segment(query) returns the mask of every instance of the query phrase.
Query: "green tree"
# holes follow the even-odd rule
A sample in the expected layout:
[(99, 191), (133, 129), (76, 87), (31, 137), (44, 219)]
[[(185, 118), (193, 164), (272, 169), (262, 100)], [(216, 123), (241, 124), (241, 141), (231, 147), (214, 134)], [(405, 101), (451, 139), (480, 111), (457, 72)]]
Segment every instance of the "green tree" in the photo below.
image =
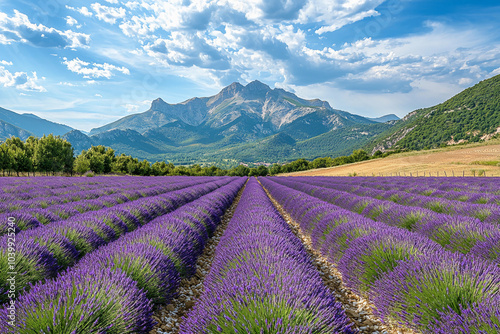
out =
[(67, 171), (71, 171), (73, 167), (73, 149), (70, 143), (58, 136), (49, 135), (39, 138), (34, 148), (33, 155), (33, 162), (37, 170), (42, 172), (55, 174), (56, 172)]
[(0, 167), (2, 171), (2, 176), (5, 176), (5, 171), (9, 172), (11, 167), (12, 162), (12, 158), (10, 154), (9, 155), (9, 150), (7, 145), (4, 141), (0, 146)]
[[(115, 159), (115, 151), (111, 148), (101, 145), (97, 146), (93, 146), (87, 150), (83, 150), (81, 154), (77, 158), (79, 161), (80, 171), (84, 169), (88, 165), (89, 170), (97, 174), (110, 173), (112, 170), (112, 165)], [(82, 160), (86, 160), (85, 162)]]
[(77, 156), (74, 162), (74, 171), (79, 174), (83, 174), (90, 170), (90, 162), (84, 155), (80, 154), (81, 155)]
[(139, 163), (139, 175), (143, 176), (147, 176), (151, 175), (151, 164), (146, 160), (144, 160)]
[(232, 169), (228, 174), (230, 176), (248, 176), (250, 172), (250, 168), (244, 165), (238, 165), (238, 166)]
[(351, 155), (353, 161), (356, 162), (367, 160), (369, 159), (367, 152), (361, 149), (357, 150), (355, 150)]
[(128, 163), (133, 162), (133, 158), (122, 153), (121, 155), (117, 156), (116, 156), (111, 165), (111, 170), (113, 173), (126, 174), (129, 172)]
[(269, 170), (269, 173), (272, 175), (276, 175), (280, 173), (281, 173), (282, 170), (281, 165), (274, 163), (276, 164), (273, 164)]
[(313, 168), (323, 168), (328, 167), (330, 166), (332, 162), (332, 158), (328, 157), (319, 157), (321, 158), (316, 158), (316, 159), (312, 161), (311, 166)]
[(139, 175), (140, 171), (140, 167), (138, 159), (134, 158), (132, 158), (127, 164), (127, 168), (128, 174), (133, 175)]

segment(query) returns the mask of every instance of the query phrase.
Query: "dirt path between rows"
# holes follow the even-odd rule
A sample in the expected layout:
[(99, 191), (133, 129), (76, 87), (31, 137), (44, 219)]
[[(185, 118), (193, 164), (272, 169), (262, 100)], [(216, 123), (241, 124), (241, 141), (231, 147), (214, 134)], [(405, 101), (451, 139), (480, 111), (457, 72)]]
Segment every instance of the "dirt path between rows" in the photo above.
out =
[(218, 244), (231, 219), (247, 184), (245, 183), (236, 196), (231, 205), (224, 214), (212, 237), (208, 241), (202, 254), (198, 259), (197, 264), (197, 271), (191, 278), (182, 280), (178, 292), (178, 297), (173, 300), (170, 304), (161, 307), (155, 311), (153, 317), (157, 324), (149, 334), (171, 334), (178, 333), (182, 319), (194, 305), (196, 300), (203, 293), (203, 282), (210, 269), (215, 253)]
[(329, 262), (320, 252), (313, 249), (310, 237), (302, 232), (298, 223), (294, 221), (288, 213), (283, 208), (272, 196), (265, 187), (261, 185), (275, 207), (289, 225), (294, 234), (301, 240), (306, 250), (313, 260), (326, 286), (330, 289), (332, 293), (343, 306), (348, 317), (352, 320), (354, 328), (358, 329), (360, 333), (375, 334), (418, 334), (414, 331), (391, 324), (383, 324), (381, 320), (374, 315), (372, 310), (375, 306), (365, 299), (357, 295), (344, 285), (341, 273), (337, 270), (335, 265)]

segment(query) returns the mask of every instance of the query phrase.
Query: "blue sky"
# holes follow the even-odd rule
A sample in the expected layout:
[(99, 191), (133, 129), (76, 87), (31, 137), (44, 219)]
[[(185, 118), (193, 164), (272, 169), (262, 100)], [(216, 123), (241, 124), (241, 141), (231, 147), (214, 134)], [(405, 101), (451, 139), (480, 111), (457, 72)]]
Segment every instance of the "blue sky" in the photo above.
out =
[(378, 116), (389, 113), (403, 116), (415, 109), (439, 103), (477, 82), (500, 73), (500, 5), (499, 1), (429, 0), (225, 0), (201, 1), (179, 0), (162, 1), (112, 0), (75, 1), (61, 0), (0, 0), (0, 106), (18, 112), (27, 112), (86, 131), (130, 114), (147, 110), (152, 100), (159, 97), (170, 103), (177, 103), (192, 97), (214, 95), (223, 87), (235, 81), (245, 84), (256, 79), (274, 87), (287, 89), (304, 98), (320, 98), (328, 101), (332, 107), (367, 116)]

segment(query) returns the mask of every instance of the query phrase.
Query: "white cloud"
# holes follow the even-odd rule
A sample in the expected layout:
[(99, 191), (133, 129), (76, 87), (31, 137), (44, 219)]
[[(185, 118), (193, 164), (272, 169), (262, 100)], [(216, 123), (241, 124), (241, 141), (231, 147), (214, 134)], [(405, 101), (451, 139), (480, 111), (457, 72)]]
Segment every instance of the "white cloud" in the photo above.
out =
[(83, 61), (78, 58), (72, 60), (68, 60), (65, 56), (63, 63), (67, 66), (67, 69), (75, 73), (83, 75), (83, 77), (88, 79), (93, 78), (99, 78), (103, 77), (109, 79), (116, 74), (113, 72), (120, 72), (129, 76), (130, 72), (126, 67), (118, 67), (114, 65), (106, 63), (102, 64), (95, 63), (91, 63)]
[(8, 66), (12, 66), (13, 64), (13, 63), (9, 61), (1, 60), (0, 63), (0, 65)]
[(12, 73), (3, 66), (0, 66), (0, 84), (4, 87), (14, 87), (20, 90), (27, 91), (46, 92), (47, 90), (36, 82), (40, 79), (38, 79), (36, 72), (32, 72), (31, 76), (24, 72), (18, 72)]
[(92, 12), (91, 13), (87, 7), (85, 7), (77, 8), (66, 5), (67, 10), (68, 9), (79, 13), (86, 17), (91, 17), (93, 15)]
[(70, 16), (68, 16), (67, 15), (66, 20), (67, 25), (72, 26), (77, 25), (78, 23), (78, 21), (74, 18)]
[(197, 66), (203, 68), (207, 68), (223, 70), (229, 68), (229, 62), (225, 55), (217, 48), (209, 44), (205, 38), (200, 34), (195, 35), (181, 32), (171, 32), (171, 39), (158, 39), (153, 43), (146, 45), (145, 48), (149, 55), (161, 61), (166, 61), (166, 64), (186, 67)]
[(96, 17), (100, 20), (107, 22), (105, 23), (115, 24), (117, 19), (121, 19), (125, 17), (126, 15), (126, 11), (124, 8), (118, 7), (112, 7), (104, 6), (98, 3), (94, 3), (90, 6), (96, 14)]
[(303, 24), (315, 22), (325, 24), (321, 28), (317, 29), (316, 33), (320, 34), (337, 30), (344, 26), (361, 20), (367, 17), (376, 16), (380, 14), (374, 9), (387, 0), (339, 0), (335, 1), (325, 0), (312, 0), (307, 2), (307, 3), (301, 11), (297, 21)]
[(123, 107), (126, 109), (127, 113), (135, 113), (139, 111), (139, 105), (131, 104), (125, 104)]
[(30, 21), (28, 16), (14, 9), (14, 16), (10, 17), (6, 14), (0, 12), (0, 44), (9, 44), (17, 42), (28, 43), (40, 47), (52, 47), (77, 48), (88, 47), (90, 40), (89, 34), (78, 33), (70, 30), (62, 31), (54, 28), (50, 28), (41, 24), (35, 24)]
[(331, 24), (327, 26), (323, 26), (315, 31), (316, 33), (320, 35), (324, 33), (331, 32), (335, 31), (347, 25), (361, 20), (368, 17), (371, 17), (381, 15), (376, 11), (372, 9), (371, 10), (360, 12), (353, 15), (348, 15), (344, 17), (340, 17)]
[(62, 86), (75, 87), (81, 87), (93, 85), (97, 83), (95, 80), (86, 80), (88, 81), (80, 82), (60, 82), (56, 85)]
[(97, 93), (96, 92), (95, 96), (98, 97), (102, 98), (102, 95)]
[(144, 100), (138, 104), (134, 103), (127, 103), (122, 106), (123, 107), (126, 109), (127, 113), (136, 113), (142, 110), (141, 108), (143, 108), (151, 103), (151, 101), (149, 100)]

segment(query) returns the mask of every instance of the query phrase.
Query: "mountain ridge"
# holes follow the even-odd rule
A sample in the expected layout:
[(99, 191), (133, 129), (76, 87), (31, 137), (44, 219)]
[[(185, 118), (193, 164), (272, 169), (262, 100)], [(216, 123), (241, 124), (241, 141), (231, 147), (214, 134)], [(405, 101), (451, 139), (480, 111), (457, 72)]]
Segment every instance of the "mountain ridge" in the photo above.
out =
[(272, 89), (267, 85), (259, 81), (255, 80), (245, 86), (235, 82), (219, 91), (216, 95), (205, 97), (195, 97), (176, 104), (167, 103), (161, 97), (153, 100), (149, 109), (143, 112), (127, 116), (116, 121), (91, 130), (89, 135), (92, 135), (112, 129), (132, 129), (142, 133), (152, 128), (161, 126), (171, 122), (180, 120), (190, 125), (199, 126), (203, 123), (212, 128), (220, 128), (244, 114), (271, 124), (275, 132), (283, 126), (306, 114), (315, 112), (319, 109), (328, 109), (344, 118), (357, 117), (364, 122), (373, 122), (361, 116), (354, 116), (346, 112), (333, 109), (327, 102), (318, 99), (308, 100), (300, 98), (294, 94), (278, 88)]
[[(55, 135), (62, 135), (74, 129), (62, 124), (46, 120), (37, 116), (33, 114), (20, 114), (0, 107), (0, 120), (11, 125), (28, 132), (36, 136), (41, 137), (44, 135), (47, 135), (51, 133)], [(1, 135), (0, 138), (7, 138), (11, 136), (8, 132), (4, 134), (8, 136)]]

